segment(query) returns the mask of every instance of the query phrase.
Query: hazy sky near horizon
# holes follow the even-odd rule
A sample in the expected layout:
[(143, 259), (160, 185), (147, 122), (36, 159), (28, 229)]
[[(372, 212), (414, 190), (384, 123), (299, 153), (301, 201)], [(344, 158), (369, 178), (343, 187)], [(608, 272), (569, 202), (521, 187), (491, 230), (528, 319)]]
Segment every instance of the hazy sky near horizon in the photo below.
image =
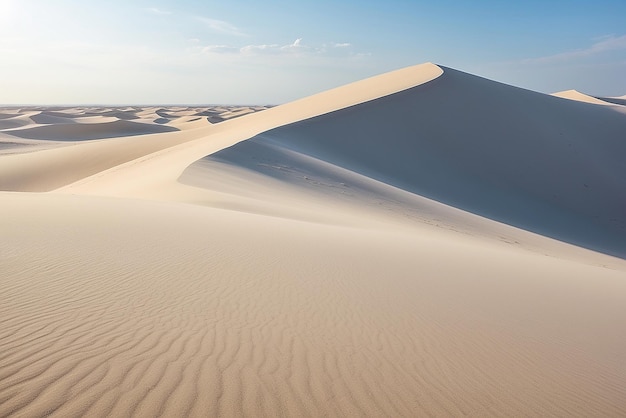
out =
[(380, 73), (428, 61), (525, 88), (548, 93), (572, 88), (594, 95), (626, 95), (626, 0), (564, 0), (511, 2), (495, 0), (387, 1), (360, 0), (332, 1), (235, 0), (231, 1), (165, 0), (105, 1), (49, 0), (0, 0), (0, 104), (203, 104), (208, 103), (241, 104), (282, 103)]

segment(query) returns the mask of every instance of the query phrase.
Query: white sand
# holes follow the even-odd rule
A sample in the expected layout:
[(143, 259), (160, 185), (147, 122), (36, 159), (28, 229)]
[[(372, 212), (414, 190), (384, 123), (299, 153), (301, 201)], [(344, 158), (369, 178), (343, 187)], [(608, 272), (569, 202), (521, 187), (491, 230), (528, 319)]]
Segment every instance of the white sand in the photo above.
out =
[[(49, 149), (0, 155), (0, 190), (0, 228), (0, 415), (35, 416), (624, 416), (626, 405), (626, 261), (545, 237), (545, 224), (535, 224), (533, 233), (494, 221), (483, 211), (506, 214), (500, 195), (526, 206), (558, 189), (561, 203), (535, 207), (529, 219), (582, 214), (570, 233), (577, 239), (602, 244), (618, 252), (624, 214), (617, 212), (624, 187), (622, 134), (626, 116), (609, 107), (566, 101), (505, 86), (427, 63), (213, 125), (193, 118), (211, 109), (163, 108), (99, 109), (100, 117), (137, 116), (135, 123), (159, 127), (157, 115), (177, 131), (60, 144), (50, 141)], [(482, 213), (481, 217), (430, 199), (422, 194)], [(71, 112), (75, 119), (94, 117), (94, 109)], [(26, 114), (1, 110), (8, 120)], [(577, 183), (592, 179), (592, 192)], [(595, 170), (579, 168), (593, 162)]]
[(576, 90), (567, 90), (565, 91), (558, 92), (551, 94), (554, 96), (563, 98), (571, 100), (579, 101), (593, 104), (604, 105), (611, 105), (611, 103), (607, 102), (595, 97), (587, 95)]

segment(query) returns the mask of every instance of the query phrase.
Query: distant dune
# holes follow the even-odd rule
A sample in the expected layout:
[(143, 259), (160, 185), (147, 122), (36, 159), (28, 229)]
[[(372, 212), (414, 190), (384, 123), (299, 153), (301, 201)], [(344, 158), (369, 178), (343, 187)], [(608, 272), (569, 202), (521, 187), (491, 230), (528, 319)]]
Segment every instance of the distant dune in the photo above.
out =
[[(2, 111), (10, 117), (0, 120), (0, 135), (6, 137), (5, 156), (0, 167), (0, 190), (23, 191), (49, 191), (69, 184), (111, 168), (168, 147), (205, 136), (209, 132), (196, 129), (203, 127), (212, 129), (208, 121), (188, 116), (177, 116), (165, 126), (154, 122), (156, 108), (138, 108), (131, 111), (137, 116), (134, 121), (118, 120), (111, 116), (95, 116), (99, 114), (114, 114), (114, 110), (87, 108), (78, 110), (73, 108), (56, 110), (53, 116), (69, 115), (77, 124), (59, 124), (41, 125), (34, 122), (30, 116), (51, 111), (34, 108)], [(19, 125), (24, 129), (14, 129), (6, 123), (18, 118), (24, 122)], [(54, 149), (69, 142), (73, 146), (64, 150)], [(105, 140), (89, 140), (97, 137)], [(178, 110), (172, 109), (172, 114), (176, 114)], [(191, 113), (185, 108), (184, 114)], [(198, 112), (197, 107), (192, 113)], [(42, 152), (32, 153), (36, 150)]]
[(626, 96), (622, 96), (620, 97), (598, 97), (598, 99), (602, 100), (602, 101), (610, 103), (619, 105), (626, 106)]
[[(178, 130), (174, 127), (144, 124), (122, 120), (117, 120), (112, 122), (84, 124), (68, 123), (54, 124), (54, 122), (45, 122), (50, 124), (46, 126), (35, 126), (27, 128), (5, 132), (18, 137), (33, 139), (65, 141), (73, 141), (82, 140), (99, 139), (123, 136), (143, 135), (152, 133), (169, 132)], [(45, 119), (49, 121), (51, 117)], [(35, 121), (35, 117), (31, 118)]]
[(560, 92), (554, 93), (552, 95), (557, 97), (589, 103), (593, 104), (606, 105), (611, 105), (612, 103), (602, 99), (590, 96), (575, 90), (568, 90)]
[(626, 416), (626, 164), (626, 114), (621, 105), (570, 91), (555, 97), (509, 86), (429, 63), (377, 76), (279, 106), (165, 106), (0, 108), (0, 416), (299, 416)]

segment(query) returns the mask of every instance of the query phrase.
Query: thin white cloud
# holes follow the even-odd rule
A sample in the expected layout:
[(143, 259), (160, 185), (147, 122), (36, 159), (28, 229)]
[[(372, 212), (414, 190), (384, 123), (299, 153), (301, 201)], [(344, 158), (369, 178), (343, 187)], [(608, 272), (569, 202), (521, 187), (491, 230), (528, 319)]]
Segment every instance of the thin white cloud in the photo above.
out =
[(223, 45), (212, 45), (201, 48), (203, 53), (226, 54), (235, 54), (240, 52), (239, 48)]
[(351, 44), (349, 43), (331, 43), (331, 46), (335, 48), (346, 48), (351, 47)]
[(272, 44), (252, 45), (248, 45), (241, 48), (240, 51), (243, 55), (289, 55), (317, 54), (321, 52), (321, 49), (311, 47), (304, 44), (302, 38), (298, 38), (292, 43), (286, 45)]
[(246, 55), (259, 54), (267, 54), (278, 53), (281, 47), (277, 44), (263, 44), (261, 45), (248, 45), (243, 47), (239, 49), (239, 52)]
[(220, 54), (227, 55), (235, 55), (244, 57), (261, 56), (305, 57), (333, 57), (337, 58), (346, 57), (360, 57), (372, 55), (352, 52), (349, 43), (339, 44), (334, 43), (317, 46), (307, 45), (302, 38), (297, 38), (294, 42), (287, 44), (252, 44), (241, 47), (236, 47), (228, 45), (210, 45), (195, 49), (206, 54), (211, 54), (216, 55)]
[(296, 53), (308, 51), (318, 52), (320, 51), (315, 50), (312, 48), (307, 46), (302, 43), (302, 38), (298, 38), (291, 44), (285, 45), (281, 47), (280, 48), (281, 51), (289, 53)]
[(235, 36), (245, 36), (245, 33), (240, 29), (234, 25), (228, 22), (216, 19), (209, 18), (203, 17), (197, 17), (197, 19), (206, 25), (210, 29), (215, 32), (228, 35)]
[(172, 12), (160, 9), (155, 7), (145, 9), (149, 12), (153, 14), (160, 15), (171, 15), (172, 13)]
[(587, 48), (564, 52), (548, 56), (524, 60), (523, 63), (545, 63), (566, 61), (594, 56), (609, 51), (626, 50), (626, 35), (616, 36), (611, 35), (600, 38), (598, 41)]

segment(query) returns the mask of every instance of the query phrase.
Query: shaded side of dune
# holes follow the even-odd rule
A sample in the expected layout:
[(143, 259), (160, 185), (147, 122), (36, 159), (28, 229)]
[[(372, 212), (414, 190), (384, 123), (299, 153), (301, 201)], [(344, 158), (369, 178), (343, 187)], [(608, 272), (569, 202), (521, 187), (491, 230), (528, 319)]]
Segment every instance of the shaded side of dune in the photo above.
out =
[(609, 97), (597, 97), (597, 99), (610, 103), (620, 105), (626, 106), (626, 99), (622, 97), (617, 98)]
[(32, 139), (63, 141), (76, 141), (108, 138), (126, 136), (142, 135), (166, 132), (179, 131), (176, 127), (133, 122), (124, 120), (120, 120), (112, 122), (87, 124), (56, 124), (44, 126), (39, 126), (6, 132), (18, 137)]
[(444, 74), (433, 81), (396, 94), (272, 130), (212, 155), (208, 159), (246, 166), (265, 174), (260, 165), (250, 162), (260, 147), (284, 147), (337, 165), (404, 189), (495, 220), (574, 244), (624, 258), (626, 253), (626, 165), (624, 158), (626, 154), (626, 116), (603, 107), (561, 99), (505, 85), (444, 67)]
[(11, 118), (0, 118), (0, 130), (9, 129), (20, 128), (28, 125), (33, 123), (32, 119), (25, 117), (16, 116)]

